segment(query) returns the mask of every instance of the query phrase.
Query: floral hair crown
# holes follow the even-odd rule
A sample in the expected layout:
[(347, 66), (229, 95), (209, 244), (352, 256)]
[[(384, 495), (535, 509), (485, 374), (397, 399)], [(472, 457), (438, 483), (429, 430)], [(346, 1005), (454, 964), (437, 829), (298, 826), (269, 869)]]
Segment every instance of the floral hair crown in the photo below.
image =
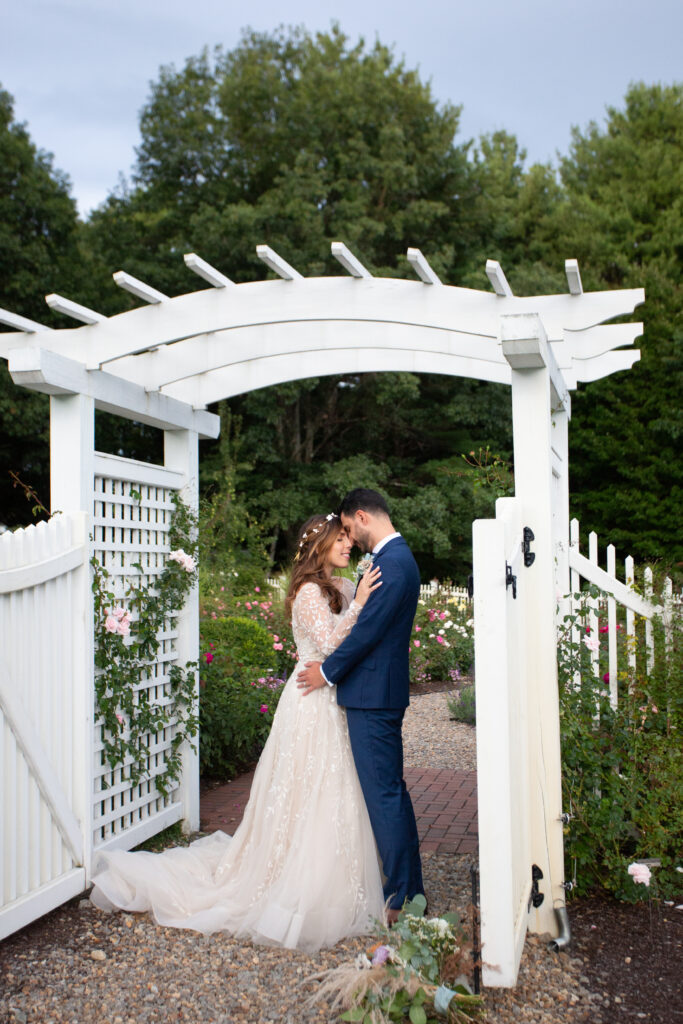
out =
[[(301, 550), (309, 539), (315, 534), (318, 534), (322, 528), (322, 524), (319, 526), (314, 528), (308, 532), (304, 532), (299, 543), (299, 549), (295, 556), (295, 561), (299, 560), (301, 554)], [(325, 522), (329, 523), (332, 519), (339, 518), (336, 513), (329, 513), (325, 518)]]

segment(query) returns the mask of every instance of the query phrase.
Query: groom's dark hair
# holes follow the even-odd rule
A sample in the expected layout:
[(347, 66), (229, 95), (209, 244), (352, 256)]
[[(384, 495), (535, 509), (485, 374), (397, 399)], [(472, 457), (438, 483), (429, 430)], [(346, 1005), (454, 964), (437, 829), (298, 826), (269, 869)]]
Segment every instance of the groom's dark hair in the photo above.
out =
[(339, 507), (338, 514), (342, 515), (353, 516), (357, 510), (362, 510), (374, 514), (382, 514), (390, 518), (389, 507), (384, 497), (379, 493), (373, 490), (364, 488), (358, 488), (349, 492), (343, 499)]

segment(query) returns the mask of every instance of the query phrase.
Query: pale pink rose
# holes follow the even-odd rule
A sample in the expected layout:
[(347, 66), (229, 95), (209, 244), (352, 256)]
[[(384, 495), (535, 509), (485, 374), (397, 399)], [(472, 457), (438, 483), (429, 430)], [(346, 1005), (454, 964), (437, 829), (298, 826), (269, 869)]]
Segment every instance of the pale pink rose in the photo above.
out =
[(414, 639), (414, 646), (418, 648), (422, 645), (421, 644), (420, 640), (416, 639), (415, 641)]
[(420, 625), (416, 625), (415, 627), (415, 631), (418, 632), (422, 630), (422, 628)]
[(118, 630), (118, 621), (113, 615), (107, 615), (105, 622), (105, 631), (112, 633), (116, 633)]
[(658, 709), (656, 705), (653, 704), (651, 709), (654, 714), (656, 714), (658, 713)]
[(186, 572), (193, 572), (196, 566), (195, 560), (181, 549), (174, 551), (169, 554), (169, 560), (176, 561)]
[(255, 592), (260, 593), (260, 587), (256, 586), (254, 588)]
[(118, 634), (122, 636), (127, 636), (130, 632), (130, 619), (128, 616), (127, 618), (121, 619), (118, 624), (117, 629)]
[(120, 621), (122, 619), (128, 614), (125, 608), (119, 605), (114, 608), (111, 613), (116, 619)]
[(628, 866), (628, 872), (632, 877), (636, 884), (643, 884), (649, 887), (651, 876), (651, 872), (648, 865), (635, 862)]
[(598, 636), (590, 636), (584, 636), (583, 641), (586, 646), (589, 650), (593, 652), (597, 652), (600, 646), (600, 642)]
[(283, 650), (283, 644), (281, 643), (274, 643), (273, 645), (273, 649), (279, 651)]
[(124, 724), (124, 719), (122, 715), (120, 714), (116, 714), (116, 718), (117, 720), (120, 724)]

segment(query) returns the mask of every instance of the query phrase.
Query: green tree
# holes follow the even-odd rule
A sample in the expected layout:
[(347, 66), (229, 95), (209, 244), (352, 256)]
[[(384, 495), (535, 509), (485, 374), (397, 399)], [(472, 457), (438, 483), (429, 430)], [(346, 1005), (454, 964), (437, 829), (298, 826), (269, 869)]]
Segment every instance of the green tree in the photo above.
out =
[(643, 355), (630, 371), (578, 388), (570, 432), (570, 466), (573, 510), (581, 515), (582, 525), (610, 538), (625, 555), (683, 561), (681, 506), (683, 495), (683, 470), (680, 459), (683, 418), (681, 395), (683, 388), (683, 330), (680, 317), (683, 222), (683, 85), (649, 86), (640, 83), (629, 87), (623, 109), (610, 108), (604, 129), (592, 123), (584, 133), (574, 129), (571, 151), (560, 167), (567, 199), (556, 211), (555, 224), (567, 254), (579, 259), (586, 289), (645, 287), (646, 301), (635, 313), (644, 320), (644, 335), (635, 342)]
[[(0, 88), (0, 307), (51, 326), (57, 326), (62, 319), (51, 313), (44, 301), (45, 294), (55, 291), (75, 296), (80, 261), (78, 222), (74, 200), (69, 196), (69, 180), (52, 166), (52, 157), (33, 145), (25, 126), (14, 121), (12, 96)], [(37, 491), (46, 505), (49, 496), (48, 397), (13, 385), (5, 360), (0, 361), (0, 520), (8, 525), (21, 524), (31, 520), (31, 509), (20, 490), (14, 489), (8, 472), (12, 469)]]

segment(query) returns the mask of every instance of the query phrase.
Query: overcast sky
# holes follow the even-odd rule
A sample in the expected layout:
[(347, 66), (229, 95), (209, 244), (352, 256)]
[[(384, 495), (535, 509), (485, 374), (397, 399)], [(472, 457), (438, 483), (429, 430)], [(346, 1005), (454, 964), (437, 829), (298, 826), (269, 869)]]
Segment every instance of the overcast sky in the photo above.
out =
[(532, 161), (549, 161), (568, 151), (571, 125), (586, 126), (590, 120), (603, 121), (606, 105), (620, 105), (630, 81), (672, 83), (683, 78), (683, 3), (679, 0), (575, 0), (563, 3), (535, 0), (348, 0), (334, 5), (323, 0), (254, 0), (247, 4), (226, 0), (0, 0), (0, 84), (14, 96), (16, 119), (27, 122), (34, 143), (54, 154), (56, 166), (69, 174), (80, 211), (84, 214), (105, 199), (121, 174), (129, 175), (139, 140), (138, 115), (162, 64), (181, 65), (205, 46), (235, 47), (245, 26), (268, 32), (281, 24), (305, 26), (309, 30), (327, 30), (334, 18), (354, 42), (361, 34), (370, 43), (377, 37), (431, 82), (435, 99), (463, 105), (460, 141), (502, 128), (515, 133)]

